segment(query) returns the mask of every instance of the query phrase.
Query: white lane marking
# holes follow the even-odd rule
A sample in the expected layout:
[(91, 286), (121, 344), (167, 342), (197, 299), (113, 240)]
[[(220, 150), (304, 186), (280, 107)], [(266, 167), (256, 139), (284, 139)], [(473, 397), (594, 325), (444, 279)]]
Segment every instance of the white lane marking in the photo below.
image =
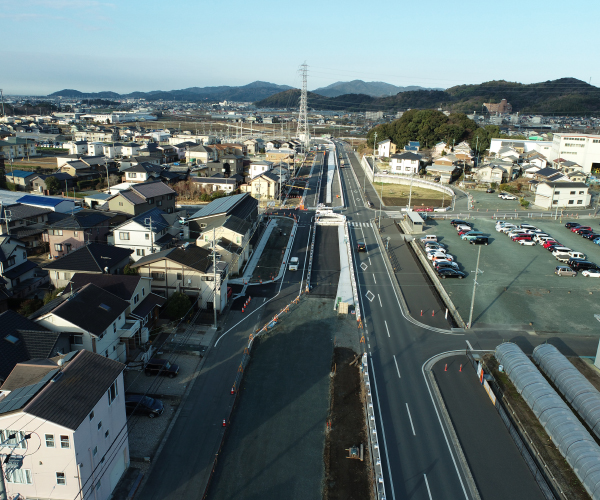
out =
[(397, 371), (399, 378), (401, 378), (401, 377), (398, 365), (396, 358), (396, 357), (397, 356), (393, 355), (394, 360)]
[(371, 291), (367, 291), (367, 293), (365, 295), (369, 302), (372, 302), (375, 296), (374, 295)]
[(388, 322), (384, 320), (384, 321), (386, 328), (388, 336), (389, 338), (390, 336), (390, 334), (389, 329), (387, 323)]
[(416, 435), (413, 423), (411, 416), (411, 414), (409, 408), (408, 403), (406, 403), (406, 407), (410, 423), (412, 431), (414, 436), (416, 436)]
[(373, 272), (373, 276), (375, 284), (377, 283), (376, 280), (374, 273)]
[(424, 478), (428, 493), (430, 500), (432, 500), (432, 497), (428, 482), (426, 475), (427, 474), (424, 474)]
[(381, 299), (379, 293), (378, 295), (379, 300), (380, 304), (380, 307), (382, 307), (382, 304)]
[(367, 271), (366, 270), (368, 266), (367, 267), (366, 263), (362, 262), (360, 266), (363, 271)]
[(473, 348), (469, 341), (467, 339), (466, 342), (470, 350), (473, 350)]

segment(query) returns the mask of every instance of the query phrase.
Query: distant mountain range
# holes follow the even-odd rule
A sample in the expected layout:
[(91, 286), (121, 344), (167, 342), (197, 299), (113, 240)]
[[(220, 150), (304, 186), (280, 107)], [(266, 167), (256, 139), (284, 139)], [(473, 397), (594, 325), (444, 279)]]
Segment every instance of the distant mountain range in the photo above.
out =
[(418, 86), (413, 86), (401, 87), (383, 82), (367, 82), (360, 80), (356, 80), (348, 82), (337, 82), (325, 87), (319, 88), (311, 92), (327, 97), (335, 97), (347, 94), (364, 94), (374, 97), (378, 97), (395, 95), (401, 92), (421, 90), (443, 90), (441, 89), (428, 89)]
[(117, 100), (131, 98), (153, 100), (208, 101), (221, 101), (225, 100), (232, 101), (251, 102), (269, 97), (274, 94), (293, 88), (289, 86), (260, 81), (256, 81), (247, 85), (236, 87), (228, 86), (206, 87), (194, 87), (178, 90), (165, 91), (135, 92), (127, 94), (120, 94), (110, 91), (86, 93), (71, 89), (65, 89), (49, 95), (48, 97), (57, 97), (87, 99), (108, 99)]
[[(383, 111), (390, 112), (411, 109), (435, 109), (440, 108), (454, 112), (472, 113), (474, 111), (481, 112), (483, 104), (487, 102), (496, 103), (505, 98), (512, 106), (513, 112), (570, 115), (600, 114), (600, 89), (576, 78), (564, 78), (556, 80), (530, 84), (502, 81), (492, 81), (474, 85), (462, 85), (443, 90), (417, 90), (400, 92), (393, 96), (379, 97), (354, 93), (328, 97), (312, 92), (308, 92), (308, 104), (310, 108), (324, 110), (335, 110), (356, 112), (361, 111)], [(297, 108), (299, 104), (300, 90), (292, 89), (278, 93), (254, 103), (258, 108)]]

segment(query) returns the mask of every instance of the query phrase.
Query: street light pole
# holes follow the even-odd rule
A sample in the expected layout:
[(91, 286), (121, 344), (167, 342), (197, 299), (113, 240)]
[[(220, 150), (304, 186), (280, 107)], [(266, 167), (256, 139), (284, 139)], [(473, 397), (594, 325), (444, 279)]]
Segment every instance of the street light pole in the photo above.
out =
[(471, 304), (470, 308), (469, 321), (467, 325), (467, 328), (471, 328), (472, 324), (473, 311), (474, 307), (475, 297), (476, 293), (477, 279), (479, 271), (479, 267), (480, 257), (481, 246), (479, 246), (478, 251), (478, 255), (476, 267), (473, 287), (473, 291)]

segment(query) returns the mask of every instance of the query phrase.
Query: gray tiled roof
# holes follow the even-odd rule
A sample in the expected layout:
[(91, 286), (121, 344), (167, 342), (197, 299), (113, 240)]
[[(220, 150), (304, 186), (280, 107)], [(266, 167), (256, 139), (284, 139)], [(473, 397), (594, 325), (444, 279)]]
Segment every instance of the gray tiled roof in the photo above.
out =
[(131, 300), (134, 292), (141, 279), (139, 276), (127, 275), (93, 274), (87, 273), (75, 273), (70, 280), (73, 286), (73, 290), (76, 290), (90, 283), (91, 283), (124, 300)]
[(44, 268), (54, 270), (78, 271), (87, 272), (97, 272), (102, 273), (105, 267), (111, 268), (119, 263), (133, 253), (133, 250), (121, 248), (115, 246), (97, 243), (89, 243), (88, 245), (79, 248), (60, 258), (45, 265)]
[(190, 245), (185, 249), (176, 247), (152, 254), (141, 258), (130, 267), (136, 268), (146, 264), (164, 259), (168, 259), (182, 265), (205, 273), (212, 265), (211, 251), (194, 245)]
[(156, 196), (171, 194), (176, 192), (165, 184), (159, 181), (160, 182), (156, 182), (142, 183), (131, 186), (132, 190), (141, 196), (145, 198), (150, 198)]
[(228, 213), (232, 209), (246, 197), (251, 196), (247, 193), (243, 193), (231, 196), (223, 197), (213, 201), (192, 215), (191, 219), (199, 218), (211, 215), (222, 214)]

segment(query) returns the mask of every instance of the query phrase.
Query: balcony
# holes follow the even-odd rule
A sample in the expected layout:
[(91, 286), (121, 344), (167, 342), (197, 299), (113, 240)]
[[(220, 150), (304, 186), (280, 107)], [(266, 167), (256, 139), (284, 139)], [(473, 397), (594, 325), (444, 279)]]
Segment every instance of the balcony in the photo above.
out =
[(125, 323), (122, 328), (118, 329), (117, 333), (120, 339), (127, 339), (134, 338), (139, 331), (141, 326), (140, 320), (126, 319)]

